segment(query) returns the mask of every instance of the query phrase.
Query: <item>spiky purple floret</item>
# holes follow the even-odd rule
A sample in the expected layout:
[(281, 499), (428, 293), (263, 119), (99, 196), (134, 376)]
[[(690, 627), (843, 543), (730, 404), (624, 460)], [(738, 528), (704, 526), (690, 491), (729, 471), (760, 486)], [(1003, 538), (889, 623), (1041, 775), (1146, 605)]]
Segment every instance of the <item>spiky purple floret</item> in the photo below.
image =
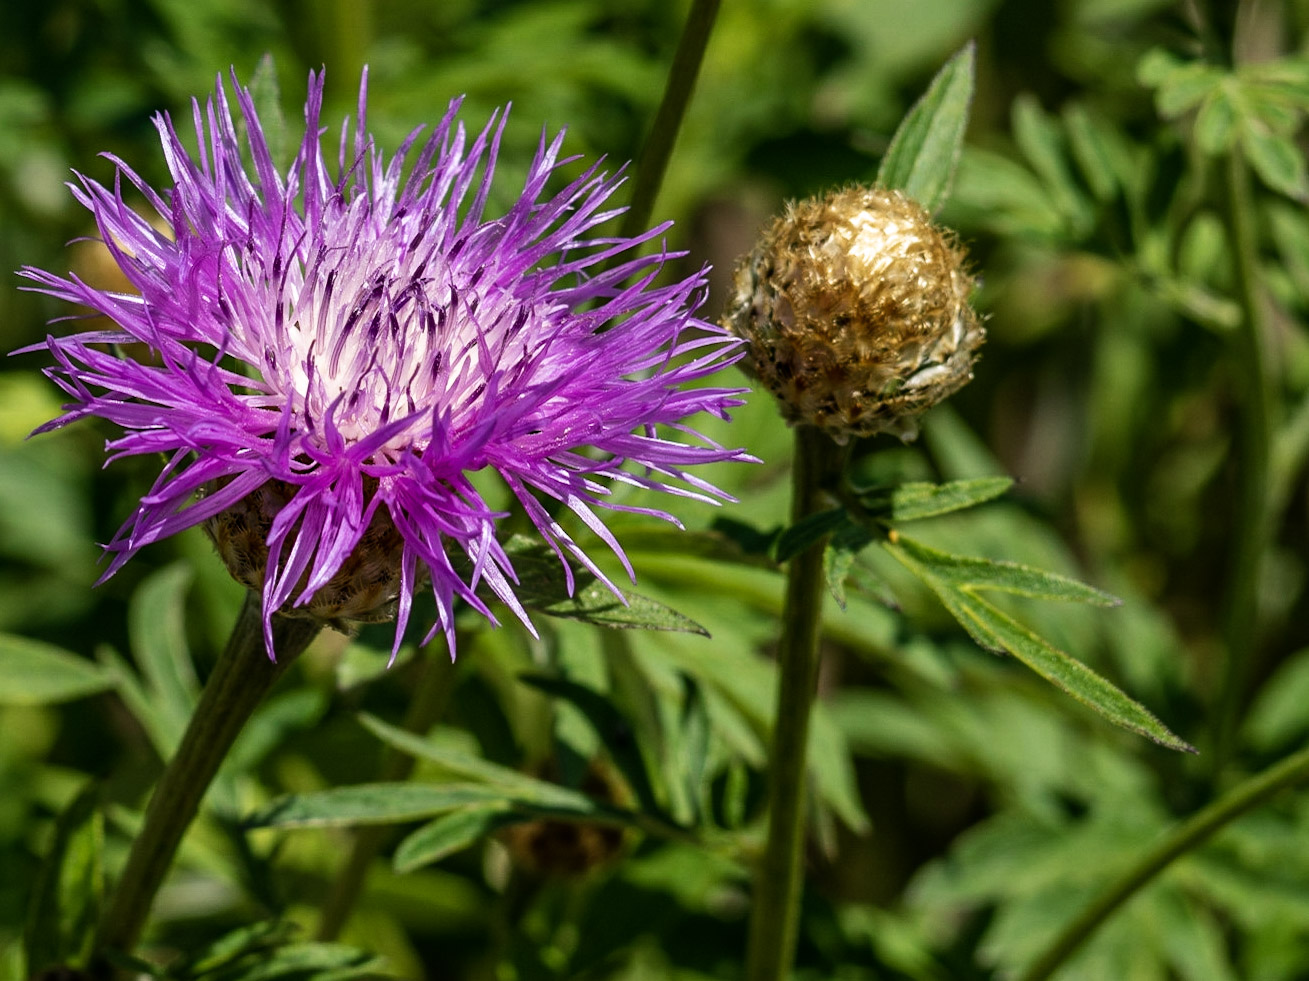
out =
[[(550, 197), (545, 184), (560, 166), (563, 134), (541, 140), (519, 198), (502, 218), (483, 217), (506, 115), (498, 113), (469, 144), (454, 102), (426, 141), (415, 129), (388, 162), (365, 132), (366, 72), (354, 128), (343, 126), (334, 174), (324, 157), (321, 140), (322, 73), (309, 75), (304, 137), (291, 168), (278, 171), (250, 96), (232, 74), (235, 101), (246, 135), (242, 140), (223, 79), (206, 103), (192, 102), (199, 152), (191, 157), (166, 114), (155, 118), (174, 187), (160, 195), (118, 158), (113, 189), (80, 174), (72, 193), (94, 216), (104, 243), (139, 295), (109, 292), (29, 266), (21, 272), (43, 292), (107, 316), (120, 328), (46, 339), (55, 364), (45, 371), (72, 399), (41, 432), (95, 414), (123, 428), (107, 445), (110, 458), (162, 452), (168, 460), (155, 484), (109, 545), (108, 578), (144, 546), (211, 518), (272, 479), (294, 487), (294, 494), (272, 523), (262, 599), (266, 627), (279, 609), (305, 604), (341, 568), (378, 508), (386, 508), (404, 542), (396, 637), (399, 644), (425, 565), (443, 628), (453, 643), (453, 605), (457, 597), (491, 617), (475, 590), (480, 581), (527, 623), (514, 591), (515, 572), (494, 531), (498, 517), (468, 479), (475, 470), (495, 468), (554, 550), (605, 577), (538, 500), (551, 497), (573, 512), (627, 564), (620, 546), (596, 515), (614, 481), (707, 500), (726, 496), (684, 469), (712, 461), (749, 459), (685, 429), (680, 420), (702, 411), (724, 416), (741, 390), (688, 386), (738, 358), (738, 341), (693, 315), (706, 294), (704, 272), (666, 286), (653, 282), (668, 254), (620, 259), (667, 228), (663, 225), (633, 239), (587, 235), (621, 211), (604, 207), (621, 180), (591, 167)], [(166, 233), (124, 201), (124, 179), (159, 215)], [(451, 543), (470, 557), (473, 573), (461, 577), (446, 552)], [(106, 345), (145, 344), (113, 353)]]

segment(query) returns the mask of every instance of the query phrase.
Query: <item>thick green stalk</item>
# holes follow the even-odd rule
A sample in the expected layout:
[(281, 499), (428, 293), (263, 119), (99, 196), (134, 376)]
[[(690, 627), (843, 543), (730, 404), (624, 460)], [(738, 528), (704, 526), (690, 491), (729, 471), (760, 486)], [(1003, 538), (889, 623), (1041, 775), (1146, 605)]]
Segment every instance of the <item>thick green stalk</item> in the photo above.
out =
[[(756, 872), (747, 954), (747, 981), (780, 981), (789, 975), (796, 948), (801, 895), (806, 793), (806, 762), (809, 722), (817, 684), (819, 661), (819, 632), (825, 582), (822, 564), (825, 540), (817, 542), (790, 560), (777, 659), (779, 670), (775, 719), (769, 764), (769, 825), (764, 854)], [(824, 433), (807, 425), (796, 427), (791, 518), (793, 524), (827, 506), (825, 491), (839, 475), (846, 453)]]
[(620, 231), (621, 237), (632, 237), (646, 230), (683, 118), (697, 79), (721, 0), (694, 0), (675, 53), (660, 106), (637, 163), (631, 201)]
[(1281, 790), (1309, 779), (1309, 746), (1248, 779), (1227, 794), (1177, 826), (1154, 844), (1123, 874), (1113, 882), (1058, 934), (1050, 945), (1021, 976), (1020, 981), (1045, 981), (1117, 910), (1177, 858), (1197, 848), (1221, 828), (1264, 803)]
[[(325, 941), (336, 940), (346, 924), (363, 889), (369, 868), (395, 829), (387, 825), (361, 827), (354, 832), (350, 853), (340, 872), (334, 879), (327, 898), (322, 907), (316, 938)], [(442, 649), (425, 651), (420, 678), (403, 722), (403, 729), (418, 734), (426, 733), (443, 713), (453, 688), (452, 681), (454, 666)], [(413, 757), (388, 746), (383, 753), (377, 780), (384, 782), (406, 781), (417, 763)]]
[(322, 627), (319, 621), (278, 616), (272, 621), (277, 663), (270, 662), (265, 649), (259, 595), (249, 593), (229, 640), (203, 690), (187, 728), (152, 795), (141, 827), (96, 933), (96, 961), (109, 949), (129, 954), (138, 941), (153, 902), (186, 831), (195, 816), (203, 798), (243, 726), (290, 663), (307, 647)]
[(1238, 300), (1243, 311), (1242, 326), (1236, 338), (1236, 359), (1243, 387), (1240, 422), (1238, 492), (1232, 523), (1232, 553), (1224, 619), (1225, 665), (1216, 704), (1214, 768), (1221, 768), (1229, 755), (1257, 649), (1261, 566), (1272, 537), (1269, 477), (1274, 395), (1272, 373), (1268, 360), (1266, 316), (1259, 289), (1253, 205), (1248, 173), (1238, 149), (1229, 155), (1226, 186), (1228, 236), (1234, 262)]

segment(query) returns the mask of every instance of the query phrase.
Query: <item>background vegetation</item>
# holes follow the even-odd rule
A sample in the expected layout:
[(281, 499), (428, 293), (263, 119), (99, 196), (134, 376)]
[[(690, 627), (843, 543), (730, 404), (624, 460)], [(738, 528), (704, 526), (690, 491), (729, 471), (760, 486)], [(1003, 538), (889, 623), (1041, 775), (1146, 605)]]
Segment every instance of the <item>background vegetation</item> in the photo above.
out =
[[(918, 444), (879, 439), (857, 448), (856, 467), (870, 481), (1013, 475), (1019, 484), (1004, 500), (919, 526), (919, 537), (964, 553), (1023, 561), (1079, 577), (1124, 599), (1115, 611), (1027, 601), (1012, 607), (1032, 628), (1117, 682), (1201, 753), (1180, 755), (1110, 726), (1014, 664), (977, 648), (924, 588), (871, 549), (842, 610), (830, 607), (812, 768), (816, 804), (798, 968), (804, 978), (982, 980), (1022, 969), (1081, 906), (1168, 827), (1304, 744), (1309, 728), (1305, 457), (1309, 447), (1309, 226), (1299, 124), (1309, 101), (1305, 3), (1177, 4), (1152, 0), (760, 0), (724, 4), (655, 215), (677, 219), (668, 241), (715, 268), (714, 317), (736, 258), (783, 200), (872, 176), (900, 117), (951, 53), (976, 38), (978, 90), (955, 192), (942, 217), (971, 249), (990, 337), (972, 385), (931, 415)], [(781, 576), (767, 559), (727, 564), (725, 550), (785, 521), (790, 437), (769, 399), (758, 394), (717, 437), (764, 460), (709, 475), (741, 499), (723, 510), (681, 506), (688, 537), (634, 522), (624, 531), (643, 591), (697, 621), (713, 635), (612, 631), (545, 619), (539, 644), (515, 626), (488, 632), (469, 620), (457, 665), (410, 648), (385, 672), (386, 631), (326, 637), (291, 673), (232, 759), (156, 908), (152, 940), (179, 977), (329, 977), (311, 965), (258, 976), (250, 959), (197, 956), (224, 932), (259, 920), (313, 928), (350, 839), (345, 829), (247, 830), (241, 822), (279, 796), (374, 780), (387, 764), (377, 733), (403, 717), (415, 687), (431, 693), (433, 760), (419, 764), (416, 781), (438, 781), (461, 751), (625, 805), (648, 801), (709, 841), (559, 823), (524, 823), (447, 854), (383, 851), (342, 940), (385, 957), (385, 972), (409, 978), (711, 978), (739, 973), (749, 889), (743, 859), (757, 843)], [(513, 101), (499, 191), (509, 196), (542, 127), (568, 126), (570, 151), (619, 163), (638, 156), (687, 7), (646, 0), (375, 0), (51, 0), (8, 8), (0, 66), (0, 267), (74, 268), (93, 282), (110, 275), (92, 244), (63, 245), (92, 231), (62, 184), (72, 167), (107, 180), (110, 150), (159, 183), (165, 174), (149, 117), (162, 107), (181, 117), (230, 65), (245, 79), (272, 52), (288, 118), (298, 121), (306, 71), (326, 64), (332, 118), (353, 110), (359, 68), (369, 63), (371, 128), (390, 147), (462, 92), (469, 126)], [(146, 794), (235, 615), (241, 596), (198, 531), (154, 547), (95, 590), (97, 552), (153, 479), (148, 459), (102, 467), (106, 430), (90, 423), (24, 442), (60, 401), (29, 354), (0, 367), (0, 631), (73, 651), (89, 668), (49, 692), (14, 676), (0, 680), (0, 975), (23, 978), (43, 864), (60, 814), (90, 774), (102, 780), (108, 869), (120, 861)], [(1285, 793), (1173, 864), (1071, 960), (1058, 977), (1270, 981), (1309, 976), (1309, 796)], [(0, 291), (0, 348), (36, 343), (61, 309), (18, 289)], [(377, 968), (340, 952), (333, 977)], [(604, 694), (596, 711), (559, 679)]]

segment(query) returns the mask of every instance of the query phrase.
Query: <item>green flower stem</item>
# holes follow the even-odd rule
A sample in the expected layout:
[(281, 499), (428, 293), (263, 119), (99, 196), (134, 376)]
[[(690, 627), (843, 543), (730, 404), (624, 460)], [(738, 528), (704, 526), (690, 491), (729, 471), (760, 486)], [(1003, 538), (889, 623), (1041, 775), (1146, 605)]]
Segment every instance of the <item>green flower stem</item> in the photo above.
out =
[[(806, 793), (806, 757), (810, 714), (816, 690), (819, 664), (819, 632), (825, 585), (823, 569), (824, 541), (820, 541), (790, 560), (778, 653), (779, 672), (775, 718), (769, 766), (769, 827), (764, 853), (756, 873), (747, 955), (747, 981), (778, 981), (789, 976), (796, 949), (801, 895)], [(792, 524), (828, 506), (825, 490), (838, 478), (847, 453), (824, 433), (811, 427), (797, 426), (795, 436)]]
[(1177, 858), (1198, 847), (1224, 826), (1266, 802), (1279, 791), (1309, 779), (1309, 746), (1240, 784), (1227, 794), (1180, 824), (1157, 841), (1119, 878), (1113, 882), (1064, 928), (1049, 946), (1021, 976), (1020, 981), (1045, 981), (1120, 907)]
[(660, 106), (636, 166), (632, 197), (620, 231), (621, 237), (632, 237), (646, 231), (683, 118), (697, 79), (721, 0), (694, 0), (675, 53)]
[[(357, 829), (354, 833), (350, 853), (340, 872), (334, 879), (327, 898), (322, 907), (316, 935), (318, 940), (329, 941), (338, 938), (362, 892), (371, 865), (395, 830), (388, 825), (373, 825)], [(425, 651), (419, 679), (402, 724), (405, 730), (419, 734), (426, 733), (443, 714), (453, 688), (452, 681), (454, 665), (444, 654), (444, 644)], [(377, 780), (387, 782), (405, 781), (411, 774), (417, 761), (413, 757), (388, 746), (384, 749)]]
[(1273, 406), (1273, 383), (1266, 342), (1268, 327), (1259, 287), (1256, 259), (1257, 245), (1249, 177), (1239, 150), (1233, 150), (1228, 159), (1226, 197), (1229, 244), (1233, 254), (1238, 298), (1243, 314), (1235, 355), (1243, 384), (1239, 444), (1240, 461), (1239, 488), (1233, 522), (1233, 551), (1224, 618), (1225, 666), (1216, 708), (1214, 768), (1221, 768), (1229, 755), (1258, 644), (1258, 611), (1261, 565), (1272, 538), (1269, 479)]
[(259, 595), (250, 592), (246, 599), (230, 638), (204, 688), (189, 723), (148, 804), (143, 823), (98, 928), (95, 944), (97, 962), (108, 950), (130, 953), (140, 936), (156, 894), (209, 787), (241, 729), (284, 671), (318, 634), (322, 625), (315, 620), (274, 617), (273, 632), (277, 661), (272, 664), (266, 655)]

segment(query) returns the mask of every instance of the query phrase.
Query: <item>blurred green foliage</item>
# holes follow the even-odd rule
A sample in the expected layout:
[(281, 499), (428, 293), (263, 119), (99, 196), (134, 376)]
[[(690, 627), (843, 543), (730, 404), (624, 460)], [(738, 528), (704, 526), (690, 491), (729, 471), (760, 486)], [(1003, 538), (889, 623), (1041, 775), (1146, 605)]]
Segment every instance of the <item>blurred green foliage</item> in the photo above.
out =
[[(943, 217), (970, 247), (991, 335), (973, 384), (929, 417), (919, 443), (860, 445), (853, 466), (869, 486), (1012, 475), (1019, 484), (1002, 500), (914, 525), (924, 544), (1075, 575), (1124, 599), (1118, 611), (1018, 600), (1003, 608), (1143, 701), (1202, 754), (1183, 757), (1104, 724), (1015, 664), (976, 648), (929, 591), (882, 549), (853, 558), (845, 608), (828, 608), (822, 693), (810, 761), (814, 808), (798, 975), (809, 979), (986, 979), (1023, 967), (1098, 888), (1168, 826), (1309, 738), (1306, 456), (1309, 449), (1309, 226), (1301, 122), (1309, 103), (1308, 3), (1213, 4), (1134, 0), (762, 0), (725, 4), (655, 214), (676, 219), (668, 241), (715, 268), (714, 317), (735, 259), (783, 199), (874, 176), (899, 118), (950, 54), (975, 38), (978, 86), (960, 171)], [(540, 639), (466, 622), (457, 665), (410, 645), (388, 671), (384, 632), (325, 637), (256, 716), (222, 775), (157, 905), (150, 941), (177, 978), (311, 977), (692, 979), (736, 976), (744, 943), (748, 858), (758, 847), (781, 577), (769, 561), (729, 565), (709, 507), (681, 504), (688, 536), (636, 520), (614, 521), (648, 595), (709, 632), (618, 632), (542, 617)], [(297, 121), (306, 71), (327, 65), (331, 118), (353, 110), (360, 67), (370, 64), (370, 125), (388, 147), (462, 93), (470, 126), (513, 101), (498, 190), (507, 200), (543, 127), (569, 126), (568, 150), (617, 165), (638, 155), (688, 5), (638, 0), (321, 0), (51, 0), (7, 8), (0, 74), (0, 267), (29, 264), (112, 283), (89, 227), (62, 184), (73, 168), (107, 180), (112, 152), (156, 182), (164, 173), (149, 117), (162, 108), (180, 118), (230, 65), (245, 80), (272, 53), (288, 120)], [(234, 618), (241, 597), (199, 532), (156, 545), (95, 590), (96, 553), (153, 478), (147, 459), (101, 467), (106, 429), (93, 421), (28, 442), (25, 434), (58, 412), (58, 396), (23, 355), (0, 373), (0, 905), (0, 980), (76, 954), (83, 910), (59, 903), (117, 869), (150, 787)], [(1287, 794), (1172, 866), (1084, 948), (1057, 977), (1269, 981), (1309, 976), (1309, 796)], [(255, 828), (281, 805), (377, 778), (384, 743), (422, 675), (439, 671), (445, 709), (416, 752), (415, 789), (471, 780), (512, 785), (493, 807), (424, 810), (386, 845), (340, 946), (305, 946), (349, 841), (347, 831)], [(1250, 527), (1240, 499), (1251, 385), (1237, 342), (1243, 315), (1222, 165), (1236, 147), (1254, 171), (1249, 211), (1268, 330), (1267, 529), (1258, 533), (1254, 614), (1233, 644), (1234, 569)], [(767, 399), (756, 395), (729, 426), (709, 421), (706, 432), (765, 461), (704, 474), (739, 498), (721, 516), (763, 533), (784, 523), (790, 436)], [(0, 348), (38, 343), (59, 311), (39, 295), (0, 290)], [(602, 802), (607, 824), (560, 823), (536, 794), (545, 780)], [(57, 677), (22, 671), (49, 644), (72, 654)], [(81, 879), (40, 874), (49, 854), (74, 854)], [(23, 943), (44, 916), (60, 944)], [(87, 817), (87, 776), (106, 819)]]

